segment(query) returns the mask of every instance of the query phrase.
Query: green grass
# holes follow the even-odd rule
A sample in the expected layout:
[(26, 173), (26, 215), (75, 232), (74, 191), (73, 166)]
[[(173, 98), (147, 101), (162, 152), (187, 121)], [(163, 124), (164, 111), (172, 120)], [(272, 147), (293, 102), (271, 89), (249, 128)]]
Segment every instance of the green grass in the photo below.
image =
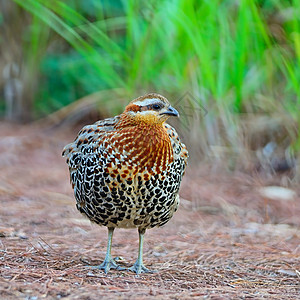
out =
[[(59, 108), (87, 94), (98, 91), (112, 89), (111, 101), (117, 101), (121, 97), (120, 108), (129, 100), (145, 92), (156, 91), (166, 95), (173, 103), (188, 90), (197, 100), (199, 105), (204, 106), (208, 111), (208, 115), (195, 125), (204, 137), (201, 149), (207, 152), (210, 145), (228, 146), (237, 149), (243, 147), (240, 128), (242, 119), (246, 114), (287, 115), (299, 125), (300, 119), (300, 79), (300, 1), (271, 0), (209, 1), (190, 0), (158, 1), (103, 1), (99, 2), (91, 0), (85, 2), (85, 7), (76, 5), (76, 1), (13, 0), (34, 16), (33, 21), (39, 19), (42, 28), (48, 27), (71, 46), (63, 53), (46, 53), (42, 62), (43, 85), (37, 91), (39, 98), (36, 102), (38, 111), (49, 112)], [(33, 36), (31, 47), (36, 52), (40, 44)], [(298, 150), (300, 144), (299, 140), (293, 138), (293, 146)], [(116, 87), (121, 94), (115, 92)]]

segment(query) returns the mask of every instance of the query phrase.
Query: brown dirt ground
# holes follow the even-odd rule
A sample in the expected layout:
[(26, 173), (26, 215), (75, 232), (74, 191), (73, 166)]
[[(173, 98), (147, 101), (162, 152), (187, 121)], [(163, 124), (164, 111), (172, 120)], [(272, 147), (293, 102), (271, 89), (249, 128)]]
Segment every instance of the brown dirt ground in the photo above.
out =
[[(263, 185), (276, 184), (276, 179), (265, 179), (240, 173), (228, 174), (200, 166), (197, 170), (188, 169), (181, 188), (182, 203), (179, 210), (166, 226), (147, 231), (145, 238), (144, 255), (145, 265), (159, 272), (137, 276), (127, 271), (112, 271), (106, 276), (102, 271), (87, 269), (87, 265), (99, 264), (104, 259), (107, 234), (106, 228), (93, 225), (76, 211), (66, 165), (60, 151), (65, 144), (73, 139), (77, 128), (70, 131), (39, 129), (35, 127), (12, 125), (0, 122), (0, 299), (98, 299), (102, 297), (106, 299), (278, 299), (300, 299), (300, 247), (299, 240), (300, 210), (299, 187), (296, 200), (287, 202), (263, 199), (256, 190)], [(122, 257), (121, 263), (126, 266), (132, 265), (137, 255), (138, 239), (137, 230), (119, 230), (115, 231), (112, 254)]]

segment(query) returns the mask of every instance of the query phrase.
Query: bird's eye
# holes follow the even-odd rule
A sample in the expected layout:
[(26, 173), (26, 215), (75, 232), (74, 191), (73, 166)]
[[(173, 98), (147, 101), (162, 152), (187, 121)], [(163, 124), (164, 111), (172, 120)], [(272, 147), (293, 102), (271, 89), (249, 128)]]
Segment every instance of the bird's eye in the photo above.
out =
[(158, 104), (153, 104), (152, 107), (154, 110), (158, 110), (162, 107)]

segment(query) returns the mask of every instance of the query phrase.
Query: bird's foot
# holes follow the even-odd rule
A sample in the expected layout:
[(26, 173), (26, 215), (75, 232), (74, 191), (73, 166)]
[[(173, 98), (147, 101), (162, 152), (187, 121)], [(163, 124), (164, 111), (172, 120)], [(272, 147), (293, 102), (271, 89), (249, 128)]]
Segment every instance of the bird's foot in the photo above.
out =
[(119, 260), (117, 256), (116, 258), (107, 259), (101, 264), (97, 266), (91, 266), (92, 269), (97, 269), (104, 270), (104, 273), (107, 274), (110, 269), (121, 270), (126, 270), (126, 268), (122, 267), (116, 263), (116, 260)]
[(134, 272), (138, 275), (141, 273), (155, 273), (158, 271), (154, 270), (149, 270), (149, 269), (145, 267), (143, 263), (138, 263), (136, 262), (132, 267), (128, 268), (128, 270)]

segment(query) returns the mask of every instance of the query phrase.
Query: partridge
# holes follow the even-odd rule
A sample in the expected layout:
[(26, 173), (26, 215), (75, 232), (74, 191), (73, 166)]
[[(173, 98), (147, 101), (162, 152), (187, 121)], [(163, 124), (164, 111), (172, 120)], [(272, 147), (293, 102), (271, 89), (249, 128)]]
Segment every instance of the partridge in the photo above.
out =
[(70, 178), (76, 201), (76, 208), (93, 222), (108, 228), (108, 239), (106, 255), (103, 263), (97, 267), (106, 273), (111, 269), (122, 269), (111, 256), (112, 237), (115, 228), (138, 228), (139, 236), (139, 246), (138, 257), (134, 265), (129, 270), (137, 273), (152, 272), (143, 265), (143, 240), (146, 229), (164, 225), (171, 219), (179, 204), (179, 197), (178, 192), (186, 166), (188, 154), (186, 147), (180, 140), (174, 128), (164, 122), (171, 116), (179, 117), (177, 110), (172, 107), (166, 98), (158, 94), (151, 93), (135, 99), (127, 105), (124, 112), (117, 116), (100, 121), (82, 128), (73, 143), (66, 145), (63, 150), (69, 168)]

